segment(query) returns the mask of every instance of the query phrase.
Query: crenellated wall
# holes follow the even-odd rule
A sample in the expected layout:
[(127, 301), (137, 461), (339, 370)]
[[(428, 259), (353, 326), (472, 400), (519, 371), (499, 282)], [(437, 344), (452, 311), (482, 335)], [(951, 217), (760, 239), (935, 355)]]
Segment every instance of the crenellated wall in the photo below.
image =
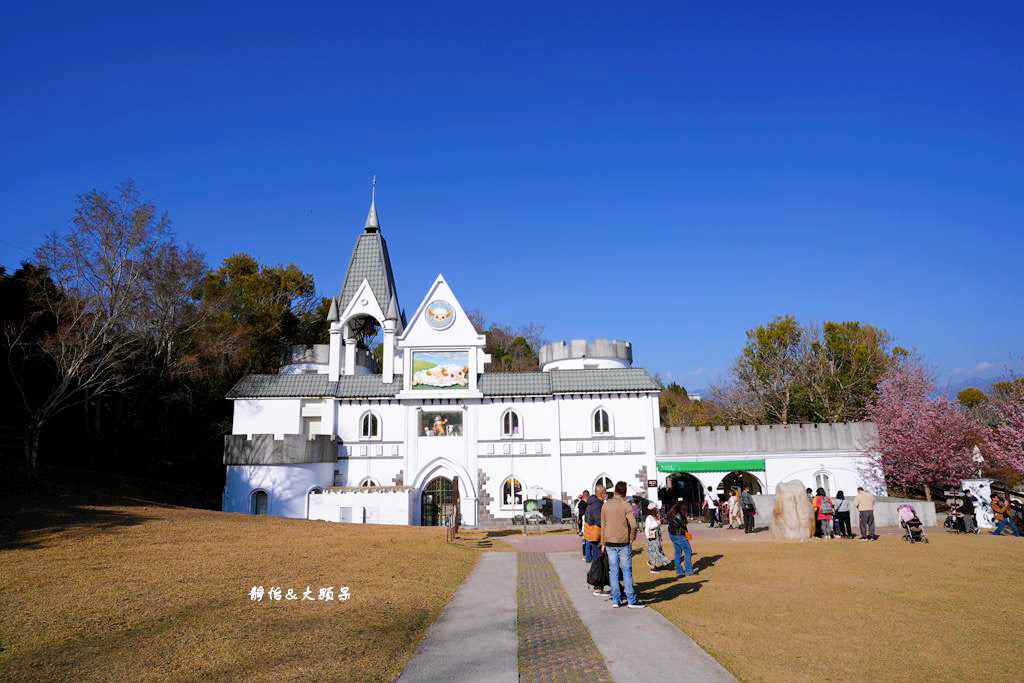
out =
[(273, 434), (253, 434), (251, 440), (244, 434), (233, 434), (224, 436), (224, 446), (223, 461), (225, 465), (284, 465), (318, 463), (334, 463), (338, 458), (337, 442), (329, 436), (318, 436), (311, 440), (304, 435), (287, 434), (281, 439), (275, 439)]
[(866, 422), (844, 423), (770, 425), (746, 425), (727, 427), (681, 427), (661, 428), (655, 429), (655, 450), (657, 455), (765, 454), (777, 453), (828, 452), (858, 452), (863, 450), (864, 444), (877, 437), (877, 429), (874, 423)]

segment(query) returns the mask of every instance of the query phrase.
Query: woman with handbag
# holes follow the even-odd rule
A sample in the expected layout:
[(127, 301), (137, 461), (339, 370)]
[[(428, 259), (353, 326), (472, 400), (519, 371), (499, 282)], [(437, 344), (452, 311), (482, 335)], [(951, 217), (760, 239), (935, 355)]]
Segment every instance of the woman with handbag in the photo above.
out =
[(648, 507), (648, 515), (644, 523), (644, 527), (648, 556), (648, 565), (651, 569), (652, 573), (658, 572), (662, 566), (669, 564), (669, 560), (664, 553), (662, 547), (660, 527), (662, 522), (660, 512), (658, 507), (652, 503)]
[[(669, 535), (674, 547), (674, 560), (677, 578), (684, 575), (683, 570), (685, 567), (685, 576), (694, 576), (691, 563), (692, 549), (689, 541), (691, 537), (688, 531), (686, 518), (684, 501), (677, 501), (669, 511), (667, 520), (669, 529)], [(680, 562), (682, 553), (685, 562)]]

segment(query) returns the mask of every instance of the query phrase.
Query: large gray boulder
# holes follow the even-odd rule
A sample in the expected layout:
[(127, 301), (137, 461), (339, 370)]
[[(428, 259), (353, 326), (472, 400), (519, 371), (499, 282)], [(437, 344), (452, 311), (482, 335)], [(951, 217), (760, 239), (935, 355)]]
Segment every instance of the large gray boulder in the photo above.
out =
[(814, 532), (814, 514), (811, 502), (807, 499), (805, 486), (800, 480), (781, 483), (776, 486), (773, 508), (773, 522), (771, 530), (773, 541), (800, 541), (812, 537)]

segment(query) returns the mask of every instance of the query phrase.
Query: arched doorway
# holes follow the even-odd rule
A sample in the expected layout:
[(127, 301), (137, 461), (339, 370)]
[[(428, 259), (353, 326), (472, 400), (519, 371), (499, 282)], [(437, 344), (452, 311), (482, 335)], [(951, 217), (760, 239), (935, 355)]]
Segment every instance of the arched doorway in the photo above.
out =
[(732, 489), (739, 488), (742, 490), (742, 486), (749, 486), (751, 495), (759, 495), (763, 492), (760, 482), (755, 476), (748, 472), (742, 471), (734, 471), (727, 474), (723, 479), (719, 487), (722, 492), (727, 496), (731, 495)]
[(314, 486), (307, 492), (306, 503), (306, 518), (309, 519), (310, 515), (310, 511), (312, 499), (313, 496), (323, 494), (323, 489), (319, 486)]
[(421, 524), (427, 526), (442, 526), (446, 521), (444, 517), (445, 506), (453, 504), (452, 481), (447, 478), (439, 476), (431, 480), (424, 486), (421, 498)]
[(268, 515), (268, 496), (266, 492), (262, 490), (255, 490), (251, 495), (251, 505), (250, 510), (252, 515)]
[(675, 499), (685, 501), (688, 517), (698, 517), (702, 516), (703, 488), (701, 482), (693, 474), (677, 472), (669, 475), (672, 482), (672, 493)]

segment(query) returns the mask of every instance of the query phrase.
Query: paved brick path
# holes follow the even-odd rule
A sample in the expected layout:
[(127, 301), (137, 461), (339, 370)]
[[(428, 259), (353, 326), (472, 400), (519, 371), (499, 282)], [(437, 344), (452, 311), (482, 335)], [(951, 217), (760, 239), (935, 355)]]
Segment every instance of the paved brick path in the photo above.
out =
[(543, 552), (519, 552), (518, 557), (518, 656), (520, 681), (612, 681), (604, 659), (572, 604), (553, 566)]

